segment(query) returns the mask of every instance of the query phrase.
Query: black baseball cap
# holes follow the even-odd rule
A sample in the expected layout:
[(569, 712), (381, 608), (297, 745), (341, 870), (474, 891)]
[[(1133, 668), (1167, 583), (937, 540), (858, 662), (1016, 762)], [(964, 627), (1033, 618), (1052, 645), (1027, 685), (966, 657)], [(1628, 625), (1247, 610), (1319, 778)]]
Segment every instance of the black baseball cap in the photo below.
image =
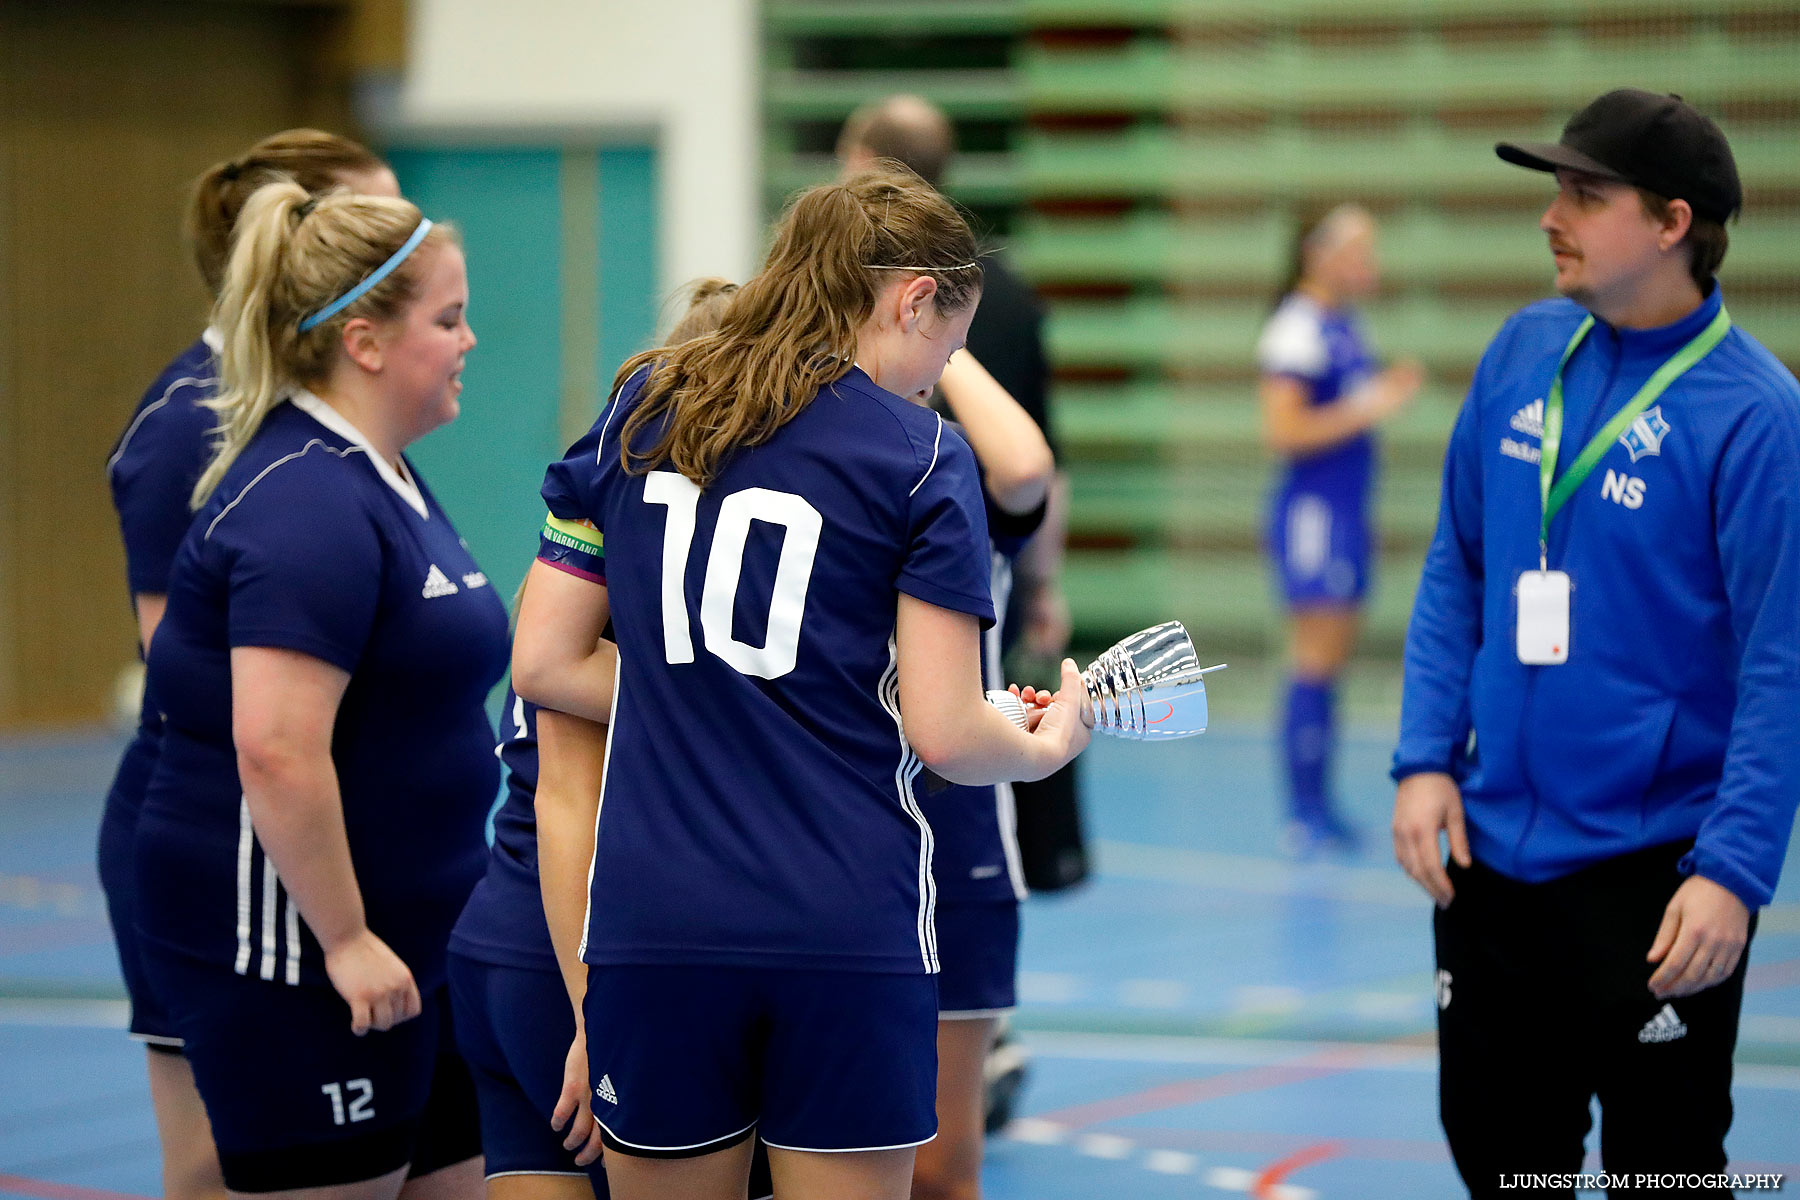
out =
[(1742, 207), (1742, 191), (1731, 148), (1717, 125), (1679, 97), (1635, 89), (1619, 89), (1603, 94), (1569, 119), (1558, 143), (1499, 142), (1494, 149), (1502, 160), (1530, 169), (1551, 172), (1563, 167), (1621, 181), (1669, 199), (1685, 199), (1698, 215), (1723, 223)]

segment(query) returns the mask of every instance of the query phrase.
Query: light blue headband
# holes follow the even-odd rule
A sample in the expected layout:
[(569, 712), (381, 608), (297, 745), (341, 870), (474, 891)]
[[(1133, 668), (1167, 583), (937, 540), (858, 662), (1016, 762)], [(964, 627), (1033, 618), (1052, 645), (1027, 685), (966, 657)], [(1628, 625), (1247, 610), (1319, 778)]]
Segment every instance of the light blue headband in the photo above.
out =
[(307, 332), (339, 313), (359, 299), (384, 280), (421, 244), (433, 224), (429, 219), (422, 219), (417, 228), (395, 253), (369, 275), (343, 295), (316, 312), (302, 319), (298, 327), (301, 333)]

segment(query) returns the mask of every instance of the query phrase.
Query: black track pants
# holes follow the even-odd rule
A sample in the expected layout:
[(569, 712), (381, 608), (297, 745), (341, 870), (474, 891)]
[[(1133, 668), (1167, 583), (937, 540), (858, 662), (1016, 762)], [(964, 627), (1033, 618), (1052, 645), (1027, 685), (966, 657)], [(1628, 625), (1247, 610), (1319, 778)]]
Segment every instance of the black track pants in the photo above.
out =
[(1728, 981), (1690, 997), (1664, 1002), (1653, 997), (1646, 984), (1655, 967), (1645, 961), (1669, 900), (1683, 881), (1675, 866), (1689, 846), (1678, 843), (1625, 855), (1544, 884), (1521, 884), (1478, 863), (1468, 870), (1449, 864), (1456, 899), (1434, 916), (1439, 1014), (1441, 1118), (1459, 1170), (1473, 1197), (1570, 1196), (1571, 1190), (1533, 1187), (1520, 1176), (1581, 1172), (1592, 1098), (1598, 1096), (1602, 1112), (1601, 1155), (1607, 1174), (1720, 1172), (1727, 1166), (1724, 1141), (1732, 1119), (1730, 1084), (1748, 951)]

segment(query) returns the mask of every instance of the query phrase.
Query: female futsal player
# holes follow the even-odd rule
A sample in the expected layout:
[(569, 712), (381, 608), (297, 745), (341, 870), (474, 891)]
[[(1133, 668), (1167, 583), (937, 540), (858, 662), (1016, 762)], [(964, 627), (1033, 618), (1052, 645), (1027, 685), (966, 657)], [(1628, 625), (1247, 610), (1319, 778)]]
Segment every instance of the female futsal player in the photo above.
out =
[(431, 225), (406, 201), (333, 192), (317, 200), (291, 181), (263, 187), (244, 205), (215, 316), (223, 344), (217, 411), (223, 440), (194, 490), (198, 511), (174, 563), (166, 612), (149, 651), (149, 697), (166, 722), (137, 833), (138, 922), (150, 983), (171, 1014), (211, 1121), (227, 1188), (236, 1194), (298, 1191), (347, 1200), (478, 1196), (482, 1178), (473, 1092), (447, 1029), (444, 960), (450, 928), (484, 865), (483, 822), (498, 780), (484, 700), (505, 667), (505, 610), (402, 449), (457, 414), (463, 360), (473, 345), (463, 255), (451, 231)]
[(1266, 535), (1288, 611), (1290, 672), (1281, 729), (1289, 796), (1289, 837), (1301, 856), (1354, 849), (1357, 835), (1334, 807), (1328, 777), (1335, 730), (1335, 686), (1354, 646), (1375, 546), (1370, 509), (1376, 451), (1372, 429), (1407, 403), (1418, 391), (1424, 377), (1417, 362), (1405, 361), (1379, 372), (1352, 308), (1378, 285), (1374, 219), (1358, 205), (1341, 205), (1302, 227), (1294, 245), (1290, 273), (1258, 345), (1261, 402), (1266, 443), (1285, 460), (1273, 498)]
[[(571, 1094), (561, 1113), (566, 1059), (576, 1032), (572, 1011), (545, 918), (537, 867), (539, 849), (535, 806), (539, 768), (537, 745), (538, 709), (509, 690), (503, 711), (503, 740), (498, 751), (505, 772), (506, 796), (494, 819), (494, 838), (485, 876), (476, 886), (452, 933), (448, 964), (458, 1044), (470, 1066), (478, 1094), (489, 1200), (602, 1200), (609, 1194), (589, 1111), (583, 1104), (585, 1088)], [(690, 289), (690, 305), (664, 344), (675, 345), (715, 329), (738, 286), (723, 279), (704, 279)], [(766, 1154), (758, 1154), (747, 1193), (754, 1200), (770, 1196)]]
[[(776, 1192), (787, 1200), (907, 1197), (915, 1147), (933, 1135), (937, 1011), (930, 833), (909, 790), (921, 761), (952, 782), (980, 784), (1049, 774), (1085, 747), (1090, 719), (1073, 663), (1034, 734), (1015, 728), (982, 698), (978, 635), (993, 619), (984, 515), (973, 454), (936, 414), (907, 401), (929, 390), (962, 340), (980, 293), (973, 237), (955, 208), (915, 177), (876, 172), (802, 193), (782, 221), (763, 271), (734, 297), (717, 334), (627, 362), (614, 403), (546, 478), (547, 535), (524, 598), (513, 662), (518, 691), (556, 711), (608, 722), (603, 817), (599, 756), (588, 727), (540, 722), (540, 857), (550, 929), (570, 977), (577, 951), (588, 967), (582, 1004), (591, 1104), (604, 1133), (610, 1186), (618, 1200), (731, 1200), (743, 1194), (753, 1133), (769, 1144)], [(609, 616), (617, 632), (617, 672), (595, 644)]]
[[(108, 474), (126, 552), (127, 580), (140, 635), (140, 653), (146, 653), (166, 602), (171, 563), (193, 516), (188, 501), (210, 453), (207, 435), (217, 419), (203, 404), (215, 391), (220, 335), (210, 327), (162, 371), (143, 396), (108, 460)], [(131, 1007), (130, 1034), (146, 1044), (149, 1082), (163, 1156), (163, 1195), (171, 1200), (198, 1200), (223, 1194), (217, 1156), (189, 1065), (180, 1053), (180, 1041), (144, 979), (134, 926), (133, 837), (160, 730), (160, 716), (146, 703), (108, 795), (99, 832), (98, 866)], [(379, 158), (355, 141), (309, 128), (278, 133), (204, 172), (195, 183), (187, 217), (187, 234), (202, 278), (216, 299), (223, 276), (232, 229), (248, 195), (280, 171), (314, 194), (337, 186), (370, 195), (399, 196), (394, 175)]]

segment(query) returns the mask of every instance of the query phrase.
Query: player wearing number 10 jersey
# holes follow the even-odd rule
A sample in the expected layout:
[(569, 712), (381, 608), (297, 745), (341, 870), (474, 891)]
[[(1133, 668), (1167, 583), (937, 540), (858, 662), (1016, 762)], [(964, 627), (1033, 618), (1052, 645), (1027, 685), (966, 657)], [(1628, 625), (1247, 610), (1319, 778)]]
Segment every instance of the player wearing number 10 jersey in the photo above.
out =
[[(892, 396), (854, 367), (785, 427), (781, 445), (742, 452), (705, 491), (672, 470), (630, 476), (619, 467), (618, 434), (645, 378), (634, 376), (603, 419), (547, 476), (544, 493), (550, 509), (541, 561), (606, 580), (622, 654), (606, 787), (618, 802), (604, 809), (593, 872), (600, 916), (587, 930), (585, 961), (746, 963), (904, 973), (936, 972), (930, 832), (906, 784), (919, 768), (900, 731), (894, 649), (895, 587), (992, 624), (985, 519), (972, 452), (937, 415)], [(652, 566), (650, 572), (606, 573), (608, 559)], [(632, 802), (639, 796), (680, 796), (684, 807)], [(772, 872), (763, 851), (778, 846), (786, 863)], [(656, 903), (634, 903), (632, 893), (649, 886)]]
[[(1054, 771), (1087, 741), (1067, 690), (1031, 736), (1012, 727), (981, 699), (977, 634), (992, 617), (985, 515), (972, 451), (937, 415), (904, 399), (931, 387), (963, 337), (980, 291), (972, 237), (955, 209), (914, 176), (876, 173), (806, 192), (788, 212), (764, 271), (735, 296), (717, 334), (637, 363), (599, 422), (545, 477), (549, 522), (521, 614), (514, 663), (517, 690), (551, 709), (610, 722), (587, 898), (585, 1019), (591, 1104), (607, 1140), (609, 1184), (618, 1200), (671, 1194), (733, 1198), (740, 1190), (752, 1130), (770, 1146), (777, 1193), (798, 1200), (848, 1194), (905, 1197), (914, 1147), (934, 1132), (935, 949), (930, 830), (909, 788), (923, 761), (954, 782), (981, 783)], [(582, 676), (608, 615), (619, 647), (610, 698), (591, 694), (610, 667)], [(540, 802), (569, 789), (547, 726), (540, 724)], [(553, 931), (559, 922), (552, 825), (541, 825), (541, 864)]]

